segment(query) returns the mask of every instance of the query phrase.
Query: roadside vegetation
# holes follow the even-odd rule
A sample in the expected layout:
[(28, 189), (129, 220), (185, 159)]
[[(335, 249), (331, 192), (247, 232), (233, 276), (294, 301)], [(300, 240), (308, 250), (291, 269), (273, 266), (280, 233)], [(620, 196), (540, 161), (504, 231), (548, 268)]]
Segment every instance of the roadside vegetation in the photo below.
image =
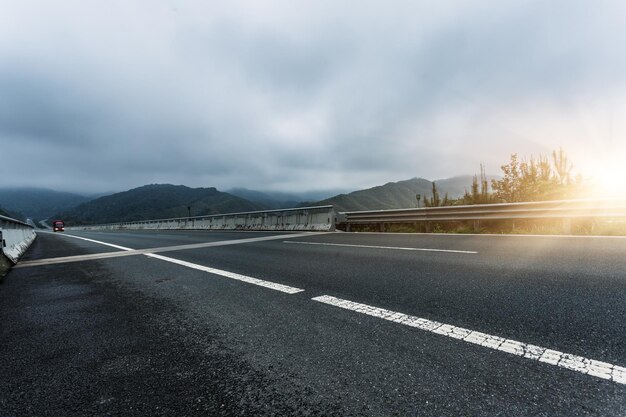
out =
[[(470, 187), (461, 198), (449, 198), (447, 193), (441, 196), (434, 181), (429, 195), (424, 196), (424, 206), (428, 207), (548, 201), (586, 198), (594, 192), (580, 174), (573, 175), (574, 166), (564, 150), (561, 148), (552, 152), (550, 157), (543, 156), (520, 159), (517, 154), (512, 154), (508, 163), (501, 166), (502, 176), (489, 181), (485, 172), (485, 167), (481, 164), (479, 174), (474, 176)], [(497, 220), (432, 222), (421, 222), (401, 224), (352, 225), (350, 230), (363, 232), (432, 233), (476, 233), (556, 235), (564, 233), (564, 222), (559, 219), (520, 219), (516, 220)], [(599, 219), (582, 218), (568, 220), (568, 234), (581, 235), (626, 235), (626, 221), (622, 218), (603, 218)]]
[[(471, 222), (431, 222), (429, 230), (422, 224), (386, 224), (384, 231), (392, 233), (444, 233), (467, 234), (473, 233), (496, 234), (526, 234), (549, 235), (563, 235), (563, 227), (561, 223), (553, 220), (500, 220), (498, 221), (481, 221), (479, 228), (475, 229)], [(606, 236), (626, 236), (626, 220), (616, 218), (614, 219), (600, 219), (592, 220), (588, 219), (574, 220), (571, 225), (571, 234), (583, 236), (587, 235)], [(351, 225), (351, 231), (358, 232), (380, 232), (380, 225)]]
[(541, 155), (536, 159), (533, 155), (528, 159), (520, 159), (517, 154), (512, 154), (509, 163), (501, 166), (502, 174), (501, 179), (492, 179), (490, 185), (483, 165), (480, 166), (480, 173), (474, 176), (470, 189), (466, 191), (463, 197), (456, 199), (450, 199), (447, 194), (441, 197), (436, 185), (433, 181), (431, 195), (424, 198), (425, 207), (523, 202), (544, 201), (580, 198), (584, 195), (584, 183), (582, 175), (572, 176), (573, 166), (564, 150), (561, 148), (552, 152), (551, 157)]

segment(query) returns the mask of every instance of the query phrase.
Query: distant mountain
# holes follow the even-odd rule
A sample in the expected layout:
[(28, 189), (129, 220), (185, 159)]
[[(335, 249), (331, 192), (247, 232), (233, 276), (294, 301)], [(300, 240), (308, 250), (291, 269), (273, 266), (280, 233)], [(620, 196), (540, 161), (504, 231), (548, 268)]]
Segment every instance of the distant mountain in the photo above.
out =
[[(424, 197), (432, 197), (432, 181), (421, 178), (412, 178), (412, 179), (396, 182), (390, 182), (386, 184), (368, 189), (356, 191), (348, 194), (342, 194), (314, 203), (318, 205), (334, 205), (337, 211), (350, 211), (409, 208), (417, 206), (416, 194), (421, 194), (421, 205), (423, 206)], [(463, 196), (466, 190), (470, 190), (472, 182), (473, 175), (468, 175), (448, 178), (434, 181), (442, 199), (447, 192), (449, 198), (458, 198)], [(497, 177), (488, 177), (488, 179)]]
[(102, 192), (90, 194), (86, 194), (86, 197), (88, 197), (90, 201), (98, 198), (114, 194), (120, 191), (109, 191), (107, 192)]
[(226, 191), (227, 192), (250, 201), (261, 204), (271, 209), (290, 208), (300, 206), (304, 202), (317, 201), (333, 195), (334, 191), (314, 191), (299, 193), (290, 193), (270, 191), (260, 191), (243, 188), (234, 188)]
[(250, 201), (264, 206), (270, 209), (275, 209), (291, 207), (295, 207), (300, 201), (299, 197), (293, 194), (274, 192), (265, 192), (247, 189), (245, 188), (234, 188), (227, 191), (228, 193)]
[(351, 211), (416, 207), (416, 194), (428, 195), (432, 188), (432, 182), (428, 180), (420, 178), (412, 178), (414, 179), (396, 182), (390, 182), (386, 184), (363, 190), (356, 191), (348, 194), (342, 194), (317, 202), (316, 205), (334, 205), (336, 210), (341, 211)]
[(6, 210), (1, 207), (0, 208), (0, 216), (3, 216), (22, 221), (24, 221), (24, 217), (20, 213), (16, 213)]
[(219, 191), (214, 188), (191, 188), (181, 185), (159, 184), (153, 184), (106, 196), (87, 202), (67, 211), (59, 213), (55, 216), (64, 220), (69, 224), (92, 224), (154, 219), (184, 217), (188, 216), (188, 207), (191, 207), (191, 216), (260, 210), (266, 207), (233, 195)]
[[(471, 191), (471, 187), (474, 175), (465, 175), (461, 176), (457, 176), (444, 179), (439, 179), (434, 181), (442, 198), (447, 191), (449, 198), (458, 198), (463, 196), (466, 191)], [(492, 180), (501, 178), (500, 176), (490, 175), (485, 175), (490, 189)]]
[(55, 190), (36, 188), (2, 188), (0, 191), (0, 205), (6, 210), (12, 212), (18, 212), (27, 217), (37, 219), (45, 219), (60, 211), (65, 211), (90, 200), (90, 198), (73, 193), (54, 191)]

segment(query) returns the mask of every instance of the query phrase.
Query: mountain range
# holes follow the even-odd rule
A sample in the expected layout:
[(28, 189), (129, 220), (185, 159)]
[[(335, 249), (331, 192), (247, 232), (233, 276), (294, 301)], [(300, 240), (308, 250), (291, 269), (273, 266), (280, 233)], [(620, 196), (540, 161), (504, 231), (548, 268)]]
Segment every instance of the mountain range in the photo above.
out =
[(243, 188), (234, 188), (226, 191), (227, 192), (237, 196), (263, 205), (267, 208), (271, 209), (292, 208), (300, 205), (304, 202), (313, 202), (322, 200), (336, 194), (338, 192), (326, 191), (320, 191), (297, 193), (290, 193), (270, 191), (260, 191)]
[[(422, 178), (413, 178), (408, 180), (393, 182), (363, 190), (331, 196), (333, 192), (286, 193), (235, 188), (223, 192), (213, 188), (192, 188), (181, 185), (159, 184), (146, 185), (126, 191), (98, 197), (34, 188), (10, 189), (0, 189), (0, 205), (7, 213), (35, 219), (60, 218), (71, 224), (104, 223), (126, 221), (193, 216), (294, 207), (308, 205), (334, 205), (337, 211), (351, 211), (416, 207), (416, 194), (421, 194), (422, 200), (432, 194), (432, 182)], [(450, 199), (461, 197), (471, 186), (473, 175), (454, 177), (435, 181), (441, 198), (447, 193)]]
[(1, 207), (0, 208), (0, 216), (10, 217), (15, 219), (22, 220), (23, 218), (23, 216), (21, 214), (17, 213), (12, 213), (8, 211), (7, 211)]
[(22, 217), (26, 217), (38, 219), (44, 219), (53, 214), (73, 208), (80, 204), (90, 200), (90, 197), (72, 193), (39, 188), (2, 188), (0, 191), (0, 206), (6, 211), (12, 213), (17, 213)]
[(194, 216), (235, 212), (251, 211), (265, 209), (263, 205), (246, 200), (228, 193), (221, 192), (213, 188), (192, 188), (181, 185), (159, 184), (153, 184), (136, 188), (131, 190), (102, 197), (83, 203), (69, 210), (54, 215), (72, 224), (109, 223), (151, 219), (185, 217), (189, 215)]
[[(419, 193), (421, 200), (420, 206), (424, 207), (424, 197), (431, 197), (433, 181), (421, 178), (412, 178), (412, 179), (396, 182), (392, 182), (379, 186), (346, 194), (341, 194), (318, 202), (319, 205), (333, 205), (337, 211), (350, 211), (394, 209), (416, 207), (418, 202), (416, 197)], [(454, 199), (461, 197), (471, 188), (473, 175), (464, 175), (434, 181), (439, 194), (442, 198), (447, 194), (449, 198)], [(495, 177), (487, 177), (489, 182)]]

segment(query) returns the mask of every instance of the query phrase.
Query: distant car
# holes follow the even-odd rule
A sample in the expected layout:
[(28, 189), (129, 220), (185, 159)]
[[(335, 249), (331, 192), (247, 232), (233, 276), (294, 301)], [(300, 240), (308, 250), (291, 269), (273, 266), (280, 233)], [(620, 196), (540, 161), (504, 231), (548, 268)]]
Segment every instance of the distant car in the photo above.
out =
[(52, 224), (53, 232), (63, 232), (64, 230), (64, 222), (60, 220), (55, 220)]

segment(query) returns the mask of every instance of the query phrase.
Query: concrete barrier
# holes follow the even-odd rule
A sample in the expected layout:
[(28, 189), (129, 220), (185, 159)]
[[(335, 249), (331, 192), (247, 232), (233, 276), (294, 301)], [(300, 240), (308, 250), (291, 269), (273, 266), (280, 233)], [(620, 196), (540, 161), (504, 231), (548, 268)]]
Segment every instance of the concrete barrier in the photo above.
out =
[(335, 231), (335, 214), (333, 206), (319, 206), (317, 207), (309, 207), (225, 214), (195, 217), (149, 220), (99, 225), (70, 227), (65, 229), (72, 230), (119, 230), (128, 229), (132, 230), (151, 229), (194, 229), (217, 230), (244, 230), (267, 231)]
[(36, 234), (32, 226), (17, 220), (2, 216), (0, 216), (0, 238), (2, 249), (2, 254), (14, 264), (15, 264), (35, 239)]

